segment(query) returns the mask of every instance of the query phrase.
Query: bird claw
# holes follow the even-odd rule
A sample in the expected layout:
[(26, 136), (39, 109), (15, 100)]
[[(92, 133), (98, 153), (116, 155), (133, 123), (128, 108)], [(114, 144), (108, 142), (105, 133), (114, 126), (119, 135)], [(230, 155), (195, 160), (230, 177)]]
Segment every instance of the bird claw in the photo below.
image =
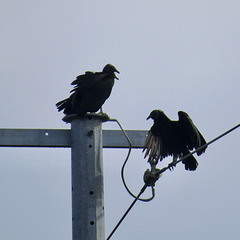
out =
[(109, 115), (106, 113), (100, 113), (98, 114), (106, 119), (106, 121), (107, 121), (111, 120), (110, 119)]
[(103, 108), (101, 106), (99, 113), (100, 114), (104, 115), (106, 113), (103, 112)]
[(170, 170), (171, 171), (175, 170), (174, 169), (175, 166), (176, 168), (176, 162), (173, 162), (169, 163), (168, 167)]
[(104, 112), (103, 111), (102, 107), (101, 107), (99, 112), (97, 114), (101, 115), (102, 116), (108, 117), (109, 118), (108, 114)]

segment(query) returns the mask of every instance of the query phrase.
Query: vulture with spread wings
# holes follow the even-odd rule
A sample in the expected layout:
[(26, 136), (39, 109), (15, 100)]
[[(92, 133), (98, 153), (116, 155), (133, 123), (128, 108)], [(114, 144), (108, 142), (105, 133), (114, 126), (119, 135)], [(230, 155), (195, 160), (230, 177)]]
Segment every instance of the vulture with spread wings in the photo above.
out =
[[(145, 157), (148, 156), (148, 160), (152, 166), (156, 166), (156, 164), (164, 158), (168, 156), (173, 156), (173, 160), (172, 167), (177, 160), (177, 159), (182, 157), (190, 153), (190, 150), (196, 149), (207, 143), (204, 138), (192, 121), (188, 114), (182, 111), (178, 111), (179, 121), (173, 121), (168, 118), (163, 111), (157, 110), (153, 110), (147, 119), (153, 119), (154, 123), (149, 132), (144, 145), (143, 151), (146, 150)], [(185, 170), (196, 170), (198, 163), (194, 156), (192, 155), (181, 162), (185, 165)], [(207, 146), (197, 151), (197, 155), (200, 155), (205, 152)]]
[(70, 97), (60, 101), (56, 104), (58, 111), (64, 110), (65, 115), (72, 114), (82, 115), (88, 112), (97, 112), (102, 106), (111, 93), (115, 78), (118, 79), (115, 74), (115, 72), (120, 73), (112, 64), (108, 64), (104, 67), (102, 72), (92, 72), (88, 71), (81, 75), (77, 76), (76, 80), (73, 81), (71, 85), (75, 85), (71, 93)]

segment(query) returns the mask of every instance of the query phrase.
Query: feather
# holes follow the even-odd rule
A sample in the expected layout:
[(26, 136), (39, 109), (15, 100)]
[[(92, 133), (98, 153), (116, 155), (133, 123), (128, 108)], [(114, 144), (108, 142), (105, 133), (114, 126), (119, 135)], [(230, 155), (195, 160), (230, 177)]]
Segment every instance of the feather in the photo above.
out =
[(104, 67), (102, 72), (85, 72), (85, 74), (79, 75), (76, 80), (72, 81), (72, 85), (76, 85), (70, 93), (72, 93), (70, 97), (58, 102), (56, 105), (59, 111), (63, 110), (64, 114), (75, 114), (82, 115), (88, 112), (97, 112), (101, 108), (104, 103), (109, 97), (111, 93), (114, 83), (114, 79), (118, 77), (115, 76), (115, 72), (120, 73), (112, 64), (108, 64)]
[[(148, 157), (148, 161), (154, 159), (158, 161), (160, 158), (160, 161), (166, 157), (172, 155), (174, 160), (181, 156), (182, 157), (190, 153), (190, 150), (196, 149), (205, 144), (206, 142), (204, 138), (191, 119), (188, 114), (182, 111), (178, 111), (179, 119), (180, 120), (176, 121), (170, 120), (163, 111), (157, 110), (153, 110), (147, 119), (153, 119), (154, 123), (149, 132), (144, 145), (143, 152), (146, 150), (144, 158)], [(196, 170), (198, 163), (196, 159), (192, 155), (183, 161), (186, 170)], [(205, 147), (197, 152), (197, 155), (204, 153), (207, 147)]]

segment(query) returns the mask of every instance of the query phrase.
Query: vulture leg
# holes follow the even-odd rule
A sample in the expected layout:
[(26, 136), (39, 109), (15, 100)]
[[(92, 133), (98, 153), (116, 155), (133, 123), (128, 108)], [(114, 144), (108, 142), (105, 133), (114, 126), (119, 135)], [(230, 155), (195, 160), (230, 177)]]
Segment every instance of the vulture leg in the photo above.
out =
[(179, 156), (174, 155), (173, 158), (173, 160), (168, 166), (171, 172), (172, 171), (174, 170), (174, 167), (176, 167), (176, 164), (178, 157)]

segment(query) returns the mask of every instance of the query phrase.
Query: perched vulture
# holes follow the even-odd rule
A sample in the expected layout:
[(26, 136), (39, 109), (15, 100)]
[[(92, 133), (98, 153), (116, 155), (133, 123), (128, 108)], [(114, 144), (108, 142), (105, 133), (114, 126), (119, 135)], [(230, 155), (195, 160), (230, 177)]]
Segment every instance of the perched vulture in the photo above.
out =
[[(153, 110), (147, 119), (153, 119), (154, 123), (149, 132), (144, 145), (143, 152), (146, 150), (145, 157), (148, 156), (148, 160), (150, 163), (155, 165), (164, 158), (171, 155), (173, 158), (172, 166), (174, 166), (174, 162), (176, 162), (178, 158), (180, 158), (190, 153), (189, 149), (190, 150), (196, 149), (205, 144), (206, 142), (204, 138), (192, 121), (188, 114), (182, 111), (178, 111), (179, 121), (173, 121), (168, 118), (163, 111), (157, 110)], [(196, 170), (198, 163), (192, 154), (191, 156), (181, 162), (185, 165), (185, 170)], [(207, 146), (197, 151), (197, 155), (200, 155), (205, 152)]]
[(120, 73), (112, 64), (108, 64), (104, 67), (102, 72), (92, 72), (88, 71), (81, 75), (77, 76), (76, 80), (73, 81), (71, 85), (75, 85), (75, 86), (71, 93), (70, 97), (60, 101), (56, 104), (58, 111), (64, 110), (65, 115), (72, 114), (82, 115), (88, 112), (97, 112), (102, 106), (111, 93), (115, 78), (118, 79), (115, 75), (115, 72)]

